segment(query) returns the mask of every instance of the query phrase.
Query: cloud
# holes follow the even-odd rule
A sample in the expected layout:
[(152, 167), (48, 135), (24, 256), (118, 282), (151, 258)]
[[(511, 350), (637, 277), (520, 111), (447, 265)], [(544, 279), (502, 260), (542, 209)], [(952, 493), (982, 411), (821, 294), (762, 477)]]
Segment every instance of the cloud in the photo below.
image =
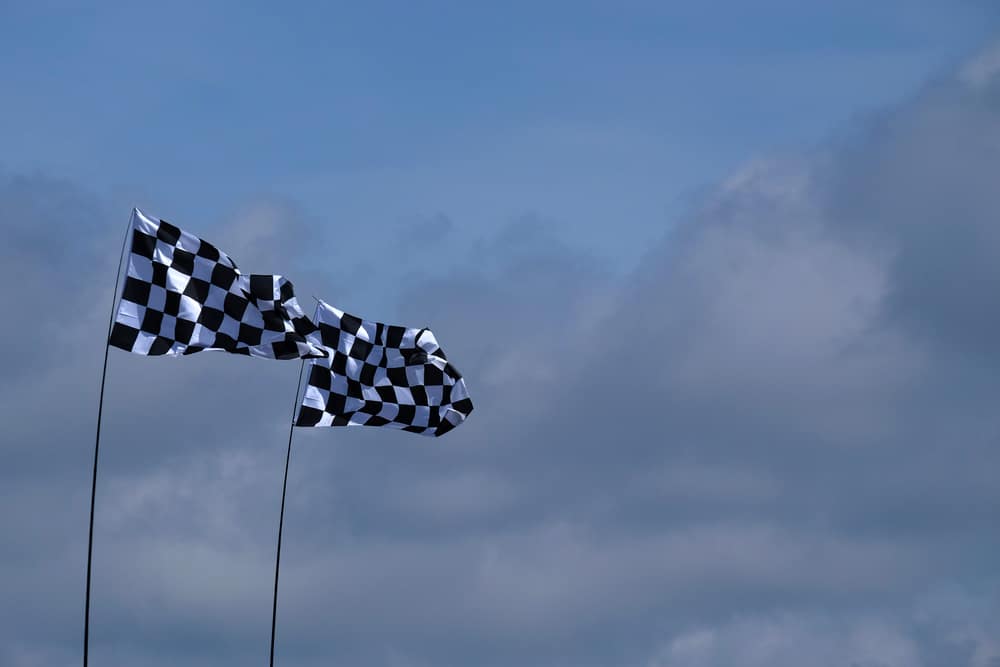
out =
[[(1000, 202), (993, 181), (1000, 165), (1000, 85), (989, 52), (810, 152), (755, 160), (705, 194), (628, 275), (618, 275), (528, 216), (471, 246), (468, 259), (365, 289), (392, 290), (398, 321), (431, 326), (466, 376), (478, 406), (473, 419), (434, 443), (374, 430), (297, 432), (287, 509), (278, 641), (283, 664), (630, 665), (697, 667), (720, 665), (989, 666), (1000, 660), (996, 515), (1000, 384), (997, 373)], [(114, 352), (99, 502), (93, 657), (136, 665), (241, 664), (264, 656), (269, 628), (270, 567), (294, 365), (216, 357), (178, 360), (141, 359)], [(103, 204), (73, 186), (41, 177), (7, 176), (0, 190), (0, 210), (12, 231), (2, 267), (4, 284), (30, 284), (33, 304), (66, 303), (66, 310), (40, 308), (37, 339), (4, 331), (4, 431), (2, 580), (0, 659), (15, 665), (77, 661), (92, 421), (110, 260), (102, 249), (118, 246)], [(333, 240), (292, 205), (260, 201), (210, 229), (239, 261), (279, 272), (298, 263), (294, 236), (312, 230), (312, 253)], [(352, 277), (310, 258), (305, 281), (323, 287)], [(431, 226), (448, 236), (452, 222), (443, 214)], [(86, 243), (71, 242), (80, 226), (93, 232)]]
[(799, 665), (806, 661), (819, 667), (849, 665), (853, 667), (944, 667), (951, 664), (972, 667), (992, 667), (997, 664), (997, 653), (1000, 649), (994, 637), (997, 620), (995, 604), (978, 595), (952, 591), (924, 596), (907, 611), (891, 615), (871, 611), (854, 616), (839, 617), (820, 611), (794, 615), (785, 613), (737, 617), (718, 626), (694, 628), (674, 635), (649, 661), (646, 667), (703, 667), (732, 664), (775, 667)]
[(770, 667), (802, 664), (804, 660), (816, 666), (887, 667), (918, 667), (923, 664), (916, 644), (896, 627), (879, 619), (864, 619), (844, 626), (821, 619), (779, 618), (749, 619), (734, 622), (718, 629), (696, 630), (677, 637), (656, 657), (649, 663), (649, 667), (706, 667), (725, 664), (738, 664), (747, 667)]

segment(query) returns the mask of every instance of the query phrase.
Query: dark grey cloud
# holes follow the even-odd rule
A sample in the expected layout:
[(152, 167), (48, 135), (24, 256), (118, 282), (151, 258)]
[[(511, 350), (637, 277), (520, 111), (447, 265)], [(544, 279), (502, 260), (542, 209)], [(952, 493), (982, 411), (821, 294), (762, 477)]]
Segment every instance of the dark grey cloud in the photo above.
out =
[[(703, 195), (629, 275), (617, 276), (531, 216), (476, 244), (467, 261), (409, 277), (394, 289), (396, 321), (431, 326), (468, 378), (478, 409), (465, 426), (437, 442), (372, 430), (298, 433), (287, 513), (279, 639), (282, 665), (637, 665), (645, 667), (848, 665), (859, 667), (995, 667), (1000, 657), (999, 487), (1000, 385), (997, 374), (1000, 200), (992, 179), (1000, 167), (1000, 62), (990, 50), (810, 153), (755, 161)], [(113, 350), (98, 522), (93, 636), (95, 661), (133, 665), (246, 664), (266, 654), (272, 556), (284, 439), (297, 366), (220, 356), (174, 360), (132, 358)], [(1, 662), (18, 666), (78, 661), (90, 447), (111, 260), (119, 228), (103, 204), (72, 186), (40, 177), (6, 176), (0, 190), (4, 229), (14, 241), (3, 250), (3, 284), (29, 284), (44, 330), (28, 342), (5, 328), (3, 426)], [(321, 247), (333, 234), (289, 204), (264, 200), (211, 225), (211, 238), (253, 270), (288, 272), (309, 256), (300, 286), (338, 290), (357, 271), (323, 266)], [(288, 239), (313, 233), (308, 253)], [(70, 233), (82, 226), (94, 232), (83, 245)]]

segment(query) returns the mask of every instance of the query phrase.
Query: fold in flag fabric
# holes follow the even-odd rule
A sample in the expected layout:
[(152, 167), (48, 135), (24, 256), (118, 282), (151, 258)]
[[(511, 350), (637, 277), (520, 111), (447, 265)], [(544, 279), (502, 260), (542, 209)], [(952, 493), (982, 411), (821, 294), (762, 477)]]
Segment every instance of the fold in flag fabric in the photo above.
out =
[(309, 336), (310, 340), (321, 343), (329, 355), (312, 362), (309, 378), (296, 421), (296, 426), (383, 426), (431, 436), (440, 436), (464, 421), (473, 409), (463, 377), (447, 359), (431, 330), (388, 325), (361, 319), (320, 301), (314, 319), (320, 331)]
[(318, 330), (300, 308), (290, 282), (278, 275), (243, 275), (231, 258), (211, 244), (165, 221), (150, 217), (135, 209), (132, 216), (128, 270), (109, 344), (137, 354), (179, 356), (206, 350), (215, 350), (270, 359), (315, 358), (325, 356), (327, 352), (305, 338)]

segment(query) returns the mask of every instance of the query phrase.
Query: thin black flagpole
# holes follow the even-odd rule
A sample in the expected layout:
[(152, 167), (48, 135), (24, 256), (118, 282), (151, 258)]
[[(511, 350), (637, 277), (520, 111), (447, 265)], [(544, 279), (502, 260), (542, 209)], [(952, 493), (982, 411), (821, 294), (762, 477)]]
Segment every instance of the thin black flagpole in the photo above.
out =
[(125, 251), (135, 212), (133, 208), (121, 249), (119, 263), (117, 271), (107, 334), (105, 341), (104, 359), (101, 380), (95, 442), (89, 524), (85, 603), (85, 617), (83, 659), (83, 666), (88, 667), (89, 647), (89, 621), (93, 544), (96, 490), (99, 454), (101, 423), (104, 393), (107, 369), (110, 337), (115, 317), (115, 306), (118, 296), (118, 290)]
[(274, 661), (278, 589), (283, 522), (288, 475), (294, 428), (295, 416), (298, 406), (305, 363), (304, 358), (301, 363), (289, 431), (280, 508), (275, 570), (270, 647), (270, 667), (274, 667)]

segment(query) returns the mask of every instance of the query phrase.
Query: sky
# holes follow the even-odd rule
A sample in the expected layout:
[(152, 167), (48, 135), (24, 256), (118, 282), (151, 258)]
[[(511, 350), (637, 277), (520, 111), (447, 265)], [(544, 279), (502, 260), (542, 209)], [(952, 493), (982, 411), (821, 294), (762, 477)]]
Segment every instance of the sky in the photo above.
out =
[[(104, 341), (121, 238), (133, 205), (213, 242), (251, 272), (285, 274), (304, 298), (313, 295), (368, 318), (432, 328), (467, 383), (477, 409), (463, 426), (437, 441), (379, 429), (302, 429), (295, 434), (283, 547), (276, 661), (278, 665), (609, 667), (997, 667), (1000, 663), (1000, 485), (1000, 355), (1000, 224), (1000, 10), (988, 2), (624, 2), (265, 4), (0, 2), (0, 281), (8, 290), (7, 326), (0, 329), (0, 666), (80, 664), (92, 447)], [(106, 666), (247, 665), (267, 660), (281, 474), (298, 364), (204, 354), (177, 360), (110, 352), (96, 515), (90, 659)]]

